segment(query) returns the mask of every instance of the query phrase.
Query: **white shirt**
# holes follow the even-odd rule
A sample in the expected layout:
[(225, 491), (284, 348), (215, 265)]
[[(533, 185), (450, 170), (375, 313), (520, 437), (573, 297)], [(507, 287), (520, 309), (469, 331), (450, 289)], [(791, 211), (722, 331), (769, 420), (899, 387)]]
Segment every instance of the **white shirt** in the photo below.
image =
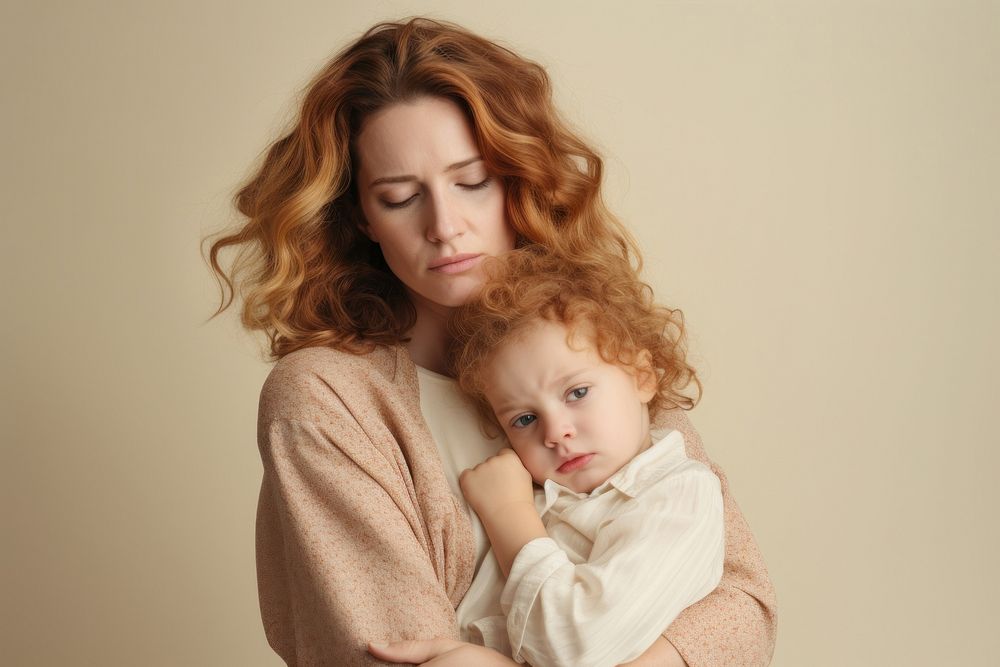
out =
[(457, 610), (463, 639), (494, 648), (534, 667), (616, 665), (639, 657), (683, 610), (712, 591), (721, 579), (724, 556), (724, 521), (720, 480), (705, 466), (686, 457), (682, 434), (673, 430), (588, 494), (576, 493), (550, 480), (535, 495), (535, 503), (549, 536), (531, 541), (517, 553), (506, 585), (492, 552), (483, 562), (465, 599)]

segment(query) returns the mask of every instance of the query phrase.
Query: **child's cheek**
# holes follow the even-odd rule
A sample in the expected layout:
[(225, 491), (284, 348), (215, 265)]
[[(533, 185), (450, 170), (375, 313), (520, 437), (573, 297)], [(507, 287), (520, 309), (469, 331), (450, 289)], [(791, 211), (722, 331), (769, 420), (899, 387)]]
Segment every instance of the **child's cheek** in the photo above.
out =
[(522, 457), (522, 461), (536, 484), (544, 485), (545, 480), (548, 476), (548, 472), (536, 457), (526, 458), (528, 457)]

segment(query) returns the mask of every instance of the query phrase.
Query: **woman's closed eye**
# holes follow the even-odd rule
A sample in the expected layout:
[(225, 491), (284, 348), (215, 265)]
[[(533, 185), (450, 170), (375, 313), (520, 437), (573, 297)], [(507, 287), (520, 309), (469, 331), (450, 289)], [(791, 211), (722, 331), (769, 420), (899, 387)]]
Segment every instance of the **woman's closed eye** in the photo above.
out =
[(490, 184), (492, 180), (492, 176), (486, 176), (484, 179), (476, 183), (469, 184), (463, 183), (459, 183), (457, 184), (460, 188), (471, 191), (484, 189)]
[(404, 208), (414, 201), (417, 197), (419, 193), (414, 193), (414, 194), (404, 199), (395, 201), (384, 199), (380, 199), (381, 204), (386, 208), (391, 209), (399, 209)]
[[(388, 209), (400, 209), (405, 208), (415, 201), (421, 193), (417, 192), (404, 199), (380, 199), (381, 204)], [(491, 176), (487, 176), (483, 180), (473, 183), (456, 183), (457, 187), (467, 191), (475, 191), (484, 189), (490, 185), (493, 180)]]

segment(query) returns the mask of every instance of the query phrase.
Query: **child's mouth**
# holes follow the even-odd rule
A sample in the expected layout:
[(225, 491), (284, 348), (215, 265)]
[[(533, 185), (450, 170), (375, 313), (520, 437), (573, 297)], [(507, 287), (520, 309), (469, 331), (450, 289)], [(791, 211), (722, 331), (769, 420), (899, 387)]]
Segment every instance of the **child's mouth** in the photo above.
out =
[(575, 457), (565, 462), (557, 468), (557, 472), (564, 474), (578, 470), (586, 466), (595, 455), (591, 453)]

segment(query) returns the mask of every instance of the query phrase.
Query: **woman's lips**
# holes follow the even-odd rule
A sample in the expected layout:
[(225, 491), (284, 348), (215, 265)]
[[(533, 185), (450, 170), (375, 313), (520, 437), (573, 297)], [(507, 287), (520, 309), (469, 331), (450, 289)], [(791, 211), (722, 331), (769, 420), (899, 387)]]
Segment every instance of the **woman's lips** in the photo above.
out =
[(448, 274), (455, 274), (464, 272), (476, 266), (482, 257), (482, 254), (460, 254), (439, 259), (431, 262), (428, 268), (432, 271)]
[(565, 462), (557, 468), (557, 472), (564, 474), (578, 470), (586, 466), (595, 455), (591, 453), (575, 457)]

